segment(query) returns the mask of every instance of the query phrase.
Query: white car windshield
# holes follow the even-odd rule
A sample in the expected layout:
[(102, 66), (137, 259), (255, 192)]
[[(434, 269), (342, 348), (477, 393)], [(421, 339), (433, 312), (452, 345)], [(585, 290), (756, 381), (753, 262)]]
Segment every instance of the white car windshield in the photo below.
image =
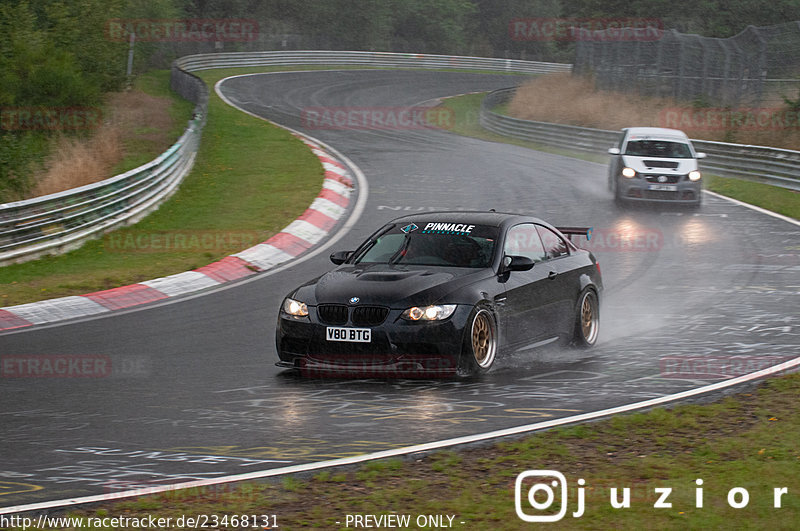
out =
[[(494, 227), (489, 227), (460, 224), (431, 223), (431, 224), (411, 224), (403, 227), (397, 226), (379, 236), (362, 250), (355, 259), (354, 263), (385, 263), (403, 265), (417, 265), (480, 268), (490, 267), (498, 229)], [(441, 230), (440, 226), (455, 225), (456, 230)], [(436, 225), (437, 230), (425, 229), (431, 225)], [(412, 231), (408, 227), (415, 227)]]
[(644, 157), (667, 158), (693, 158), (691, 150), (688, 144), (680, 142), (661, 140), (632, 140), (627, 143), (625, 155)]

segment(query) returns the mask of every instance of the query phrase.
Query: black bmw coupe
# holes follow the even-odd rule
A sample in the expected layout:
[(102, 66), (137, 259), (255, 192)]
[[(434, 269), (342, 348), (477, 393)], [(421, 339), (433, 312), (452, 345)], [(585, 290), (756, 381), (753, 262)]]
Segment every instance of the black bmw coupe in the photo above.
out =
[(339, 267), (289, 292), (280, 309), (276, 333), (278, 366), (299, 369), (309, 374), (332, 374), (346, 376), (475, 375), (489, 371), (498, 356), (560, 340), (585, 348), (596, 343), (599, 329), (599, 299), (603, 284), (596, 257), (572, 243), (572, 235), (590, 237), (591, 229), (556, 228), (539, 219), (523, 215), (492, 212), (433, 212), (397, 218), (383, 226), (354, 251), (335, 252), (329, 258)]

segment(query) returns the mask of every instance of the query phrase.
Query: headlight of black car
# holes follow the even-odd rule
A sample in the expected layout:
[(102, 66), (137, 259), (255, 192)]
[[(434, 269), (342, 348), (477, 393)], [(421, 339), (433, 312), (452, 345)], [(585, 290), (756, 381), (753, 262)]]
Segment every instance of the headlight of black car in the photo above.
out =
[(406, 320), (411, 321), (427, 321), (444, 320), (451, 316), (455, 310), (457, 305), (453, 304), (445, 304), (441, 305), (433, 305), (421, 307), (412, 307), (404, 311), (401, 317)]
[(308, 316), (308, 309), (306, 304), (300, 301), (295, 300), (290, 298), (286, 298), (283, 303), (282, 310), (287, 314), (296, 317), (304, 317)]

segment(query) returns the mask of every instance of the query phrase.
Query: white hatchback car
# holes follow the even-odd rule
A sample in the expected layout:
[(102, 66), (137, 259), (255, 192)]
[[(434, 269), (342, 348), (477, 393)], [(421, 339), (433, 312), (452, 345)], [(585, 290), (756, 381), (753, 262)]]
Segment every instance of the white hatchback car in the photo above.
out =
[(699, 206), (702, 199), (702, 177), (697, 160), (706, 157), (705, 153), (695, 151), (689, 138), (681, 130), (649, 127), (633, 127), (624, 129), (618, 146), (607, 150), (611, 156), (608, 173), (609, 188), (612, 192), (617, 203), (644, 201), (652, 201), (687, 204)]

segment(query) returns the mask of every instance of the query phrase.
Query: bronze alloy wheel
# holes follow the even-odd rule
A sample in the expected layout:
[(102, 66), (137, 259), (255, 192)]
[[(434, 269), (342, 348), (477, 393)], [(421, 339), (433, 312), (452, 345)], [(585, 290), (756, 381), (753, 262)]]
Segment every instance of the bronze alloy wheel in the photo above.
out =
[(492, 318), (488, 311), (480, 309), (473, 319), (471, 335), (472, 349), (475, 363), (482, 369), (488, 369), (493, 363), (495, 358), (497, 347), (496, 335)]
[(593, 345), (596, 341), (599, 330), (599, 314), (598, 310), (597, 297), (593, 291), (586, 291), (583, 296), (581, 304), (579, 317), (580, 321), (580, 330), (583, 342), (587, 345)]

